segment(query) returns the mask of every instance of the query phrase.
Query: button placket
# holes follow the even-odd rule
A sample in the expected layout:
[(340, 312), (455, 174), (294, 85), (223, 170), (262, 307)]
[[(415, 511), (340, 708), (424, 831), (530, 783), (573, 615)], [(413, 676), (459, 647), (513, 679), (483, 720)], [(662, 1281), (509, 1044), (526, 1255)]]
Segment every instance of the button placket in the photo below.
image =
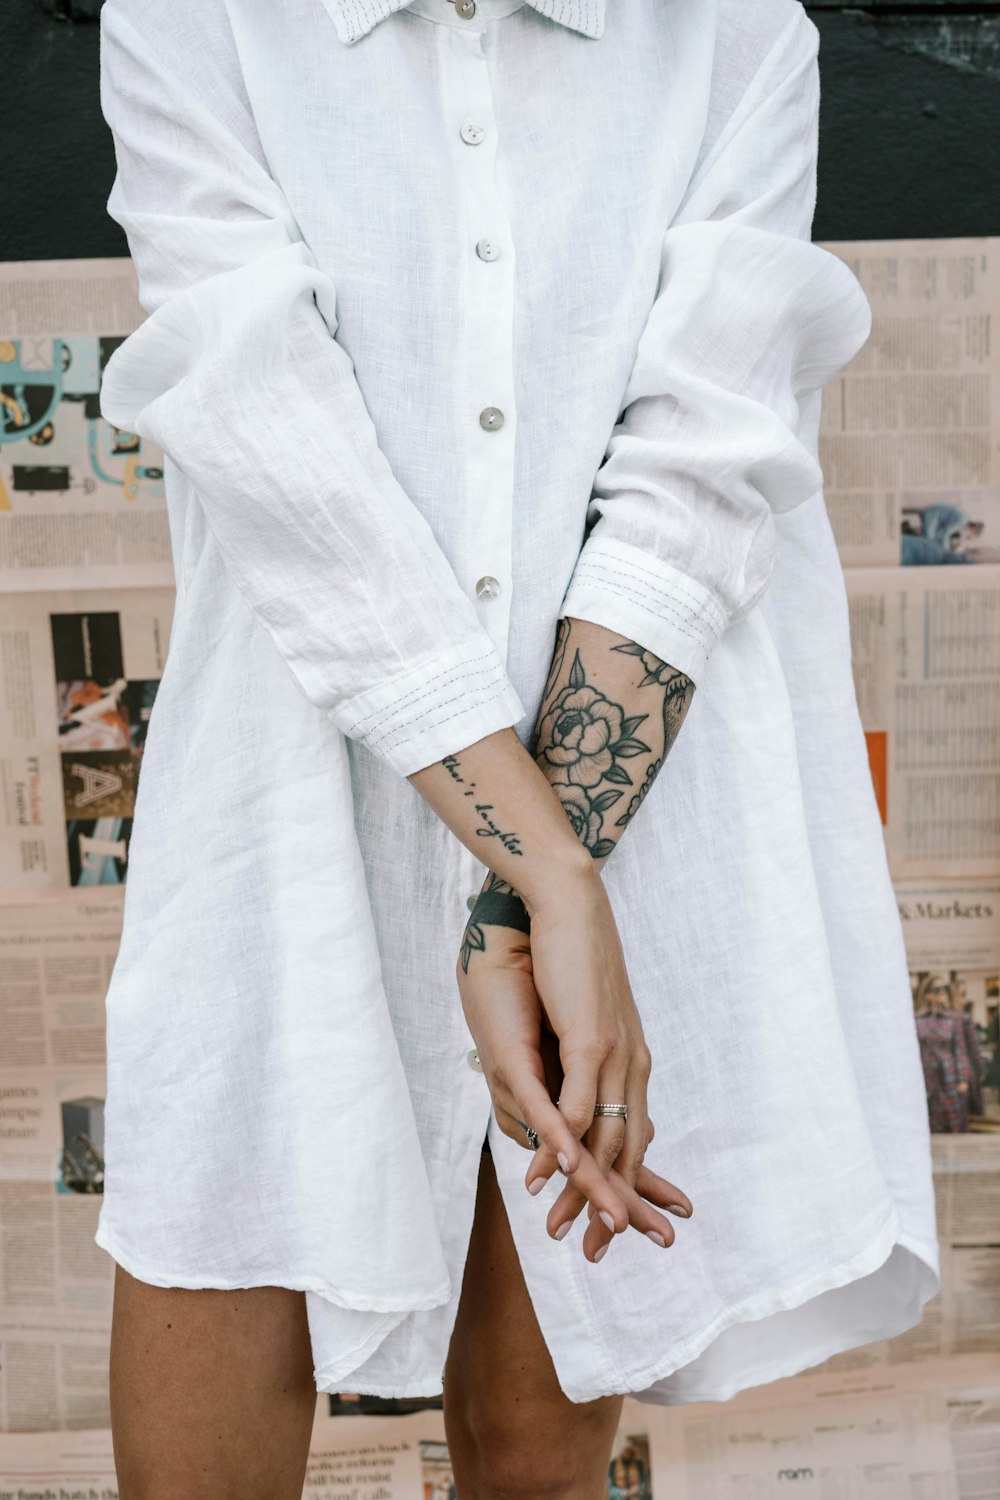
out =
[(510, 614), (515, 420), (513, 354), (514, 274), (516, 261), (507, 206), (496, 185), (497, 130), (482, 28), (467, 31), (448, 27), (450, 44), (445, 49), (452, 97), (462, 101), (453, 138), (456, 175), (467, 228), (466, 244), (455, 251), (464, 254), (466, 389), (469, 395), (466, 499), (476, 519), (466, 556), (467, 583), (484, 626), (504, 657), (507, 647)]

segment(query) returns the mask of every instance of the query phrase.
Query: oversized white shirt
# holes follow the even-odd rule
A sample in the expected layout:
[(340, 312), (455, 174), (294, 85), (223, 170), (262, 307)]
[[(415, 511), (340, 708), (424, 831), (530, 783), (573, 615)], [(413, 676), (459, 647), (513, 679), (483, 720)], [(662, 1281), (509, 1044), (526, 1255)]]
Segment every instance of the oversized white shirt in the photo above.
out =
[[(818, 30), (793, 0), (375, 0), (107, 0), (102, 11), (102, 102), (119, 163), (107, 210), (126, 229), (147, 320), (111, 354), (101, 390), (105, 418), (163, 448), (178, 595), (168, 657), (150, 721), (136, 805), (121, 947), (108, 994), (106, 1185), (96, 1240), (133, 1274), (153, 1284), (195, 1287), (289, 1286), (306, 1292), (318, 1390), (406, 1395), (438, 1393), (471, 1229), (481, 1139), (487, 1127), (524, 1274), (563, 1389), (575, 1402), (626, 1389), (663, 1403), (722, 1397), (912, 1326), (940, 1284), (927, 1119), (902, 938), (854, 694), (844, 584), (824, 504), (817, 438), (822, 391), (868, 339), (871, 308), (848, 265), (810, 240), (818, 131)], [(559, 1178), (534, 1199), (523, 1188), (527, 1152), (498, 1132), (456, 991), (455, 964), (468, 906), (487, 869), (426, 805), (405, 776), (505, 725), (529, 741), (562, 613), (619, 630), (694, 679), (697, 692), (668, 761), (604, 871), (653, 1062), (649, 1164), (688, 1192), (696, 1209), (666, 1253), (629, 1230), (597, 1266), (543, 1228)]]

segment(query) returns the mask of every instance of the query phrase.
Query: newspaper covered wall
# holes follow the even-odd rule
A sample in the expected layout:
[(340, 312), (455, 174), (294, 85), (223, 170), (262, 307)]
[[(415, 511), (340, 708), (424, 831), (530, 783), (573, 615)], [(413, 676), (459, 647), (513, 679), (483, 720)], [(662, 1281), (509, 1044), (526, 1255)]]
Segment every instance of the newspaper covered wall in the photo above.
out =
[[(1000, 239), (827, 245), (858, 273), (874, 308), (873, 338), (825, 392), (820, 440), (828, 507), (847, 581), (858, 697), (908, 953), (932, 1129), (944, 1286), (917, 1328), (896, 1340), (862, 1345), (803, 1375), (745, 1392), (729, 1403), (665, 1409), (627, 1402), (608, 1482), (609, 1497), (742, 1497), (791, 1487), (861, 1495), (878, 1479), (880, 1495), (1000, 1497), (1000, 1091), (997, 1038), (1000, 997), (1000, 647), (1000, 393), (995, 349)], [(107, 1350), (114, 1262), (92, 1243), (103, 1173), (103, 998), (119, 942), (132, 816), (147, 723), (168, 652), (173, 596), (160, 452), (102, 422), (96, 399), (104, 360), (141, 318), (129, 261), (25, 263), (0, 268), (0, 618), (0, 770), (4, 815), (0, 843), (0, 1429), (0, 1498), (42, 1493), (116, 1497), (107, 1417)], [(382, 1416), (350, 1415), (351, 1401), (319, 1397), (307, 1495), (454, 1496), (440, 1410)]]
[[(1000, 1385), (995, 1360), (968, 1356), (939, 1361), (933, 1383), (912, 1369), (834, 1376), (802, 1376), (745, 1392), (727, 1402), (656, 1408), (626, 1399), (608, 1468), (608, 1500), (763, 1500), (786, 1492), (858, 1500), (877, 1493), (881, 1500), (993, 1500), (1000, 1491)], [(456, 1500), (457, 1492), (440, 1410), (389, 1416), (329, 1416), (317, 1405), (303, 1500), (340, 1496), (344, 1500)], [(118, 1500), (109, 1430), (0, 1435), (0, 1500)]]

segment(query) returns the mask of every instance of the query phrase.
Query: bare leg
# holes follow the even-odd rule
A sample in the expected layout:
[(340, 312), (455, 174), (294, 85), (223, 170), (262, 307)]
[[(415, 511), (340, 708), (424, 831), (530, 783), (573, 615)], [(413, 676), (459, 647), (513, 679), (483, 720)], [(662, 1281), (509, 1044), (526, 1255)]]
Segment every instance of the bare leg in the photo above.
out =
[(116, 1265), (111, 1342), (110, 1395), (113, 1443), (121, 1500), (301, 1500), (317, 1398), (303, 1293), (275, 1286), (232, 1291), (161, 1288), (139, 1281)]
[(561, 1390), (529, 1298), (490, 1155), (483, 1152), (473, 1229), (456, 1323), (444, 1374), (444, 1421), (460, 1500), (605, 1500), (610, 1456), (624, 1398), (612, 1396), (581, 1404), (570, 1402)]

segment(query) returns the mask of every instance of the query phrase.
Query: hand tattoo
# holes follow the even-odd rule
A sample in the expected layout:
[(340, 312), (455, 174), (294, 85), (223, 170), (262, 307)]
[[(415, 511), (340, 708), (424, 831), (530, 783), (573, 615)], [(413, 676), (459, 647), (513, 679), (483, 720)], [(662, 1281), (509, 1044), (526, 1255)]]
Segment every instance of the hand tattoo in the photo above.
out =
[(460, 955), (463, 971), (467, 973), (472, 951), (485, 951), (486, 941), (483, 928), (488, 925), (507, 927), (526, 933), (530, 932), (530, 919), (524, 904), (511, 885), (493, 872), (489, 870), (486, 881), (477, 898), (465, 928)]

